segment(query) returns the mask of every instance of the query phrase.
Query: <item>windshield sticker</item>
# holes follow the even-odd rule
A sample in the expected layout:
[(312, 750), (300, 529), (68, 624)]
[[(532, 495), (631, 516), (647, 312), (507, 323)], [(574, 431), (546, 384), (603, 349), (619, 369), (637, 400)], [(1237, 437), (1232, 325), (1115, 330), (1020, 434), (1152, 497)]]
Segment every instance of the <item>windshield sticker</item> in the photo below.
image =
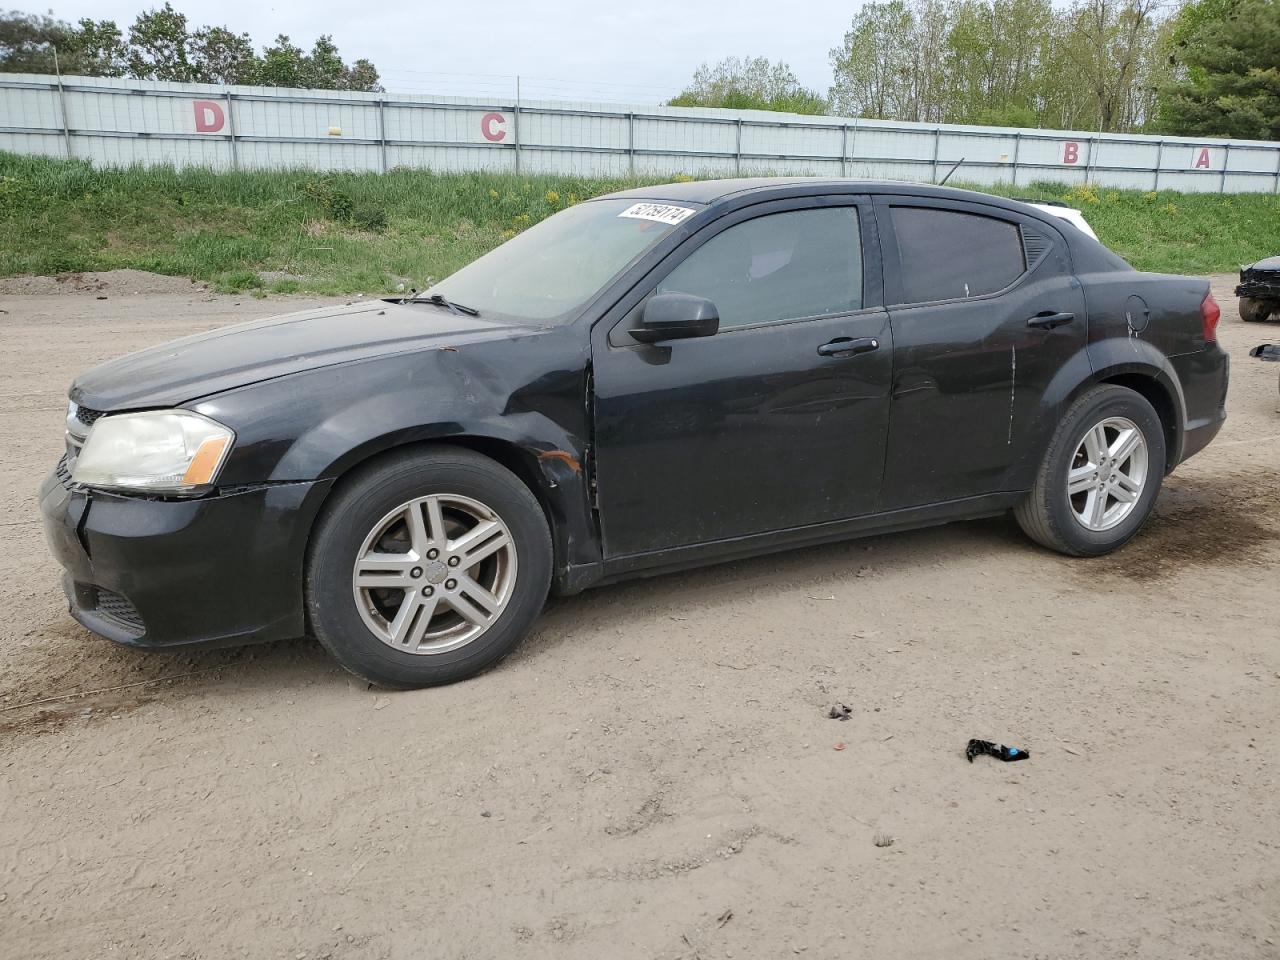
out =
[(618, 216), (624, 218), (632, 218), (649, 220), (674, 225), (695, 213), (694, 209), (664, 204), (648, 202), (635, 204), (623, 211)]

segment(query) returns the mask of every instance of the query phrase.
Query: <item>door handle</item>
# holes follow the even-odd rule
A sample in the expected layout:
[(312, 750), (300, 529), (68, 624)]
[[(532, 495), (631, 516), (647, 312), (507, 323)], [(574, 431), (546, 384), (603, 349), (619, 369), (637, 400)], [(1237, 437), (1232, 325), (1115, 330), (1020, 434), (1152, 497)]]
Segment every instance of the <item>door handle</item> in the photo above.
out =
[(1074, 322), (1075, 314), (1071, 312), (1042, 312), (1027, 320), (1027, 327), (1050, 330), (1058, 326)]
[(840, 358), (877, 350), (879, 347), (879, 340), (875, 338), (861, 338), (857, 339), (845, 338), (837, 338), (818, 347), (817, 351), (820, 356)]

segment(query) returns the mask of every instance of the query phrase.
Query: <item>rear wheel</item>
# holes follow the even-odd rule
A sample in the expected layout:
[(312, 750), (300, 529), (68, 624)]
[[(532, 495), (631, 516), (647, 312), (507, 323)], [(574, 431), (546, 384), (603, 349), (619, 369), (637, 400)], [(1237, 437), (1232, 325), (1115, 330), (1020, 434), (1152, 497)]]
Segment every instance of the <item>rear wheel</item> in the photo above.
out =
[(1102, 385), (1081, 396), (1067, 411), (1051, 441), (1030, 493), (1014, 511), (1021, 527), (1034, 541), (1064, 554), (1080, 556), (1101, 555), (1116, 549), (1135, 535), (1149, 515), (1162, 484), (1166, 456), (1163, 426), (1153, 406), (1137, 392), (1117, 385)]
[(1242, 319), (1247, 322), (1261, 322), (1266, 320), (1277, 307), (1274, 302), (1252, 297), (1240, 297), (1239, 302), (1239, 312)]
[(307, 571), (306, 596), (311, 626), (318, 639), (345, 668), (370, 681), (390, 688), (409, 688), (460, 680), (491, 665), (513, 650), (540, 610), (548, 591), (551, 567), (550, 536), (542, 510), (526, 486), (505, 468), (469, 450), (438, 449), (389, 457), (356, 474), (327, 502), (312, 540)]

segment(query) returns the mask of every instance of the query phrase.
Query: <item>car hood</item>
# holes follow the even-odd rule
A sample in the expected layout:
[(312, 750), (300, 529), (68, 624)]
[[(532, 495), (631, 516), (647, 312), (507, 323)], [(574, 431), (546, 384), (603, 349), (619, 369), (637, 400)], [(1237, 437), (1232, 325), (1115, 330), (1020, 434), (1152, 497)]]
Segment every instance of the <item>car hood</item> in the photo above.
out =
[(422, 349), (437, 349), (511, 336), (514, 331), (530, 332), (501, 322), (454, 314), (438, 306), (375, 300), (304, 311), (222, 328), (133, 353), (97, 366), (74, 380), (69, 397), (79, 405), (101, 411), (171, 406), (230, 389), (314, 368)]
[(1280, 271), (1280, 256), (1273, 256), (1275, 257), (1266, 258), (1244, 266), (1240, 269), (1244, 270)]

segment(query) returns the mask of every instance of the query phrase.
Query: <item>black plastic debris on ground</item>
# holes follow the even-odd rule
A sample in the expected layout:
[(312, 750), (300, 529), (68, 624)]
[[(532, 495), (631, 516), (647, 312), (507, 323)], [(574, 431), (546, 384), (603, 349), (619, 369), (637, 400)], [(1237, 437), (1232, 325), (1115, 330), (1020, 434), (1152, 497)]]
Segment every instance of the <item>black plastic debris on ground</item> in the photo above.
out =
[(1248, 355), (1259, 359), (1273, 361), (1280, 361), (1280, 344), (1269, 344), (1261, 344), (1251, 349)]
[(989, 741), (977, 739), (971, 739), (968, 743), (965, 754), (971, 764), (976, 756), (988, 755), (1005, 762), (1023, 760), (1029, 758), (1029, 752), (1021, 748), (1007, 746)]
[(842, 721), (846, 721), (850, 719), (852, 713), (852, 709), (846, 705), (840, 704), (832, 706), (828, 713), (828, 718)]

